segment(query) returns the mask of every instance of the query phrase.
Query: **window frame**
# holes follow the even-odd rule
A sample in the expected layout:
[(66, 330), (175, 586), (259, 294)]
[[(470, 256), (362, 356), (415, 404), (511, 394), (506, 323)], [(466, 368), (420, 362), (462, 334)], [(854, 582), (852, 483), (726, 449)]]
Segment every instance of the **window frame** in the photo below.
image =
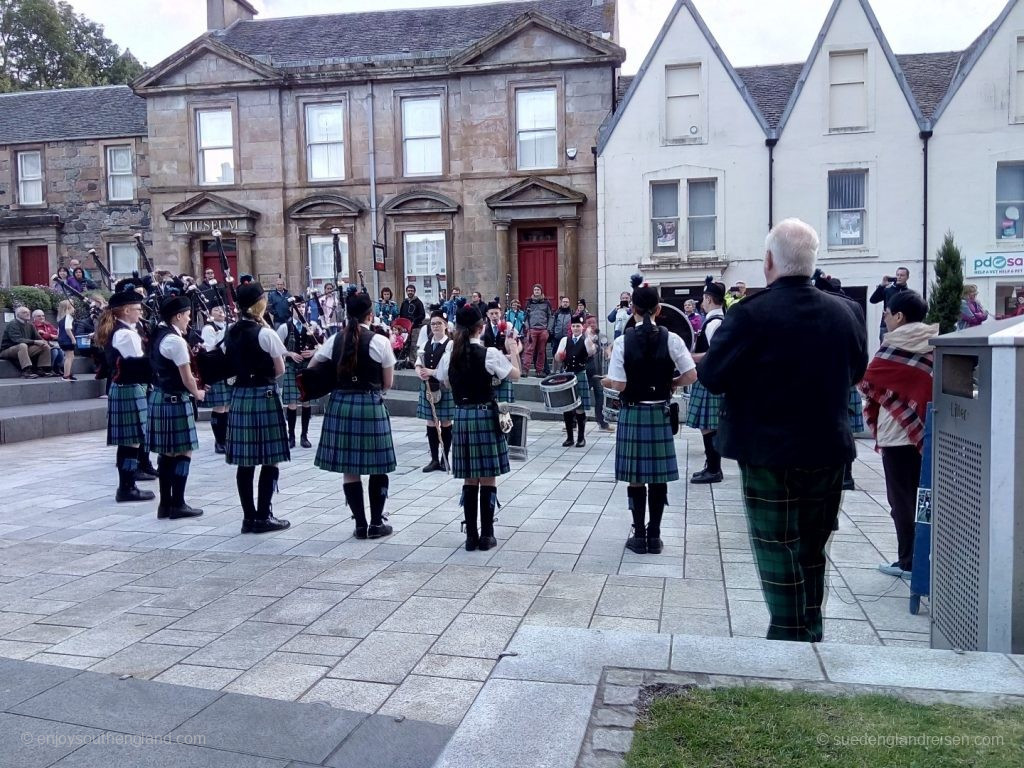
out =
[[(135, 142), (105, 142), (100, 145), (102, 151), (106, 183), (105, 188), (105, 199), (111, 203), (129, 203), (137, 200), (137, 186), (135, 152)], [(130, 169), (128, 173), (114, 173), (111, 161), (111, 150), (120, 150), (123, 149), (128, 150)], [(127, 197), (113, 197), (112, 192), (112, 179), (116, 176), (121, 177), (128, 176), (131, 181), (131, 195)]]
[[(45, 151), (43, 146), (36, 146), (32, 147), (23, 147), (14, 151), (14, 160), (12, 164), (15, 180), (16, 199), (17, 207), (25, 207), (38, 208), (46, 206), (45, 162)], [(39, 177), (23, 178), (22, 169), (22, 157), (31, 154), (36, 154), (39, 158)], [(39, 202), (25, 202), (25, 196), (23, 192), (23, 185), (27, 182), (39, 182)]]
[[(669, 62), (665, 64), (662, 75), (662, 96), (661, 107), (662, 113), (661, 126), (662, 144), (667, 145), (707, 144), (708, 125), (707, 100), (708, 87), (707, 80), (707, 67), (702, 59), (681, 59)], [(669, 130), (669, 98), (684, 98), (685, 95), (669, 96), (669, 70), (693, 69), (697, 68), (698, 91), (695, 95), (698, 100), (698, 112), (700, 116), (700, 130), (698, 134), (688, 134), (684, 136), (671, 136)]]
[[(300, 99), (298, 105), (301, 118), (300, 123), (302, 159), (303, 167), (302, 175), (305, 181), (310, 184), (330, 184), (349, 180), (349, 174), (351, 166), (349, 160), (349, 123), (348, 96), (333, 96), (320, 99)], [(310, 107), (327, 107), (336, 106), (340, 108), (342, 121), (342, 134), (340, 142), (313, 141), (310, 137), (308, 118)], [(337, 144), (341, 144), (342, 175), (338, 177), (323, 177), (313, 178), (312, 173), (311, 150), (313, 146)]]
[(1013, 49), (1011, 53), (1011, 77), (1009, 107), (1009, 124), (1024, 124), (1024, 98), (1020, 98), (1024, 95), (1024, 58), (1021, 54), (1024, 49), (1024, 30), (1018, 30), (1013, 37)]
[[(874, 121), (874, 115), (872, 95), (873, 75), (873, 59), (870, 48), (865, 47), (837, 48), (828, 49), (828, 65), (825, 82), (826, 91), (825, 96), (826, 108), (824, 112), (826, 134), (845, 134), (869, 132), (873, 131)], [(864, 126), (849, 126), (833, 127), (832, 108), (832, 102), (833, 86), (851, 85), (861, 83), (863, 88), (864, 104)], [(833, 62), (836, 57), (851, 56), (859, 53), (863, 58), (863, 80), (846, 80), (839, 82), (833, 82)]]
[[(565, 168), (565, 121), (564, 82), (560, 77), (544, 79), (510, 82), (508, 87), (509, 145), (510, 171), (523, 175), (534, 175), (538, 172), (561, 170)], [(519, 130), (518, 98), (520, 92), (554, 90), (555, 100), (555, 128)], [(526, 167), (520, 164), (519, 149), (520, 133), (546, 131), (555, 130), (555, 165), (549, 166)]]
[[(399, 124), (395, 135), (401, 137), (401, 151), (397, 158), (401, 177), (418, 179), (445, 176), (447, 167), (446, 92), (433, 90), (417, 92), (413, 91), (396, 92), (396, 118)], [(438, 104), (438, 132), (436, 136), (419, 136), (411, 137), (406, 135), (405, 121), (405, 107), (408, 102), (436, 100)], [(421, 173), (414, 173), (409, 170), (407, 150), (408, 142), (430, 140), (438, 141), (438, 170)]]
[[(404, 226), (397, 232), (402, 254), (401, 273), (403, 280), (400, 291), (396, 292), (395, 299), (400, 305), (405, 296), (405, 289), (410, 284), (409, 275), (434, 277), (438, 274), (443, 274), (447, 285), (447, 279), (451, 273), (449, 268), (453, 236), (453, 232), (450, 228), (423, 223), (418, 225)], [(440, 235), (442, 239), (441, 265), (444, 271), (440, 273), (436, 272), (430, 275), (423, 273), (410, 271), (410, 259), (408, 249), (408, 239), (409, 235)], [(430, 303), (424, 296), (426, 292), (422, 284), (416, 281), (416, 295), (423, 301), (425, 306)], [(433, 289), (434, 299), (437, 299), (439, 285), (435, 285)]]
[[(190, 158), (193, 168), (192, 176), (197, 186), (205, 188), (226, 188), (237, 187), (241, 185), (240, 149), (237, 100), (220, 100), (189, 102), (188, 108), (190, 123), (190, 136), (193, 150)], [(199, 112), (228, 111), (231, 118), (233, 177), (231, 182), (204, 182), (203, 177), (202, 152), (208, 149), (223, 149), (227, 147), (209, 147), (204, 149), (200, 147)]]
[[(133, 270), (139, 270), (140, 256), (134, 241), (108, 241), (106, 245), (107, 266), (112, 276), (116, 279), (120, 277), (126, 277), (131, 275)], [(123, 271), (115, 268), (114, 253), (114, 249), (129, 248), (133, 251), (133, 257), (134, 263), (131, 270)]]
[[(649, 185), (650, 204), (649, 209), (649, 220), (650, 224), (649, 235), (650, 252), (653, 258), (665, 257), (671, 255), (678, 255), (680, 251), (680, 195), (683, 179), (650, 180)], [(675, 216), (655, 216), (655, 187), (674, 187), (676, 200), (676, 211)], [(675, 240), (672, 246), (657, 246), (657, 224), (666, 222), (675, 222)]]
[[(700, 257), (718, 253), (718, 220), (719, 216), (718, 193), (719, 187), (717, 178), (711, 177), (694, 177), (685, 179), (686, 185), (686, 202), (687, 212), (686, 221), (687, 255)], [(691, 202), (692, 198), (691, 189), (692, 184), (712, 184), (712, 197), (714, 204), (714, 214), (691, 214)], [(698, 250), (692, 248), (692, 234), (693, 230), (692, 223), (693, 219), (711, 220), (713, 224), (713, 245), (712, 249)]]
[[(825, 240), (826, 251), (830, 252), (853, 251), (863, 251), (869, 249), (869, 233), (867, 213), (870, 209), (870, 167), (840, 167), (828, 169), (826, 173)], [(860, 174), (863, 180), (863, 206), (858, 208), (832, 208), (831, 204), (829, 187), (832, 176)], [(861, 243), (833, 243), (831, 239), (831, 217), (833, 213), (841, 214), (860, 211)]]
[[(1012, 205), (1016, 206), (1020, 212), (1024, 212), (1024, 200), (1001, 200), (999, 193), (999, 172), (1001, 168), (1019, 168), (1024, 175), (1024, 159), (1017, 161), (996, 161), (996, 169), (995, 182), (993, 187), (994, 203), (994, 212), (998, 220), (1000, 209)], [(1016, 228), (1020, 233), (1012, 237), (1005, 237), (997, 231), (993, 238), (994, 242), (1003, 246), (1013, 244), (1018, 246), (1024, 242), (1024, 221), (1018, 218)]]
[[(324, 243), (333, 250), (333, 234), (318, 231), (306, 233), (304, 250), (306, 264), (310, 271), (310, 278), (316, 288), (322, 289), (324, 283), (329, 282), (334, 283), (338, 291), (337, 275), (330, 275), (326, 277), (319, 277), (313, 274), (313, 265), (312, 248), (314, 244)], [(339, 235), (339, 240), (345, 243), (342, 255), (341, 274), (346, 282), (350, 282), (352, 257), (352, 233), (343, 230)], [(331, 262), (333, 268), (333, 252), (331, 252)]]

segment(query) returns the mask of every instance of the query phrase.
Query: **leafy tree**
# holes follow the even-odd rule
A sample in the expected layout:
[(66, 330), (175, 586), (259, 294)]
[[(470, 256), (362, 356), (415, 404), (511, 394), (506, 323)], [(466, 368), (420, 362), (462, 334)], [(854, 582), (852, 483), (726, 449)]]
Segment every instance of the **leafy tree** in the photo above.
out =
[(926, 319), (927, 323), (940, 323), (940, 333), (945, 334), (954, 331), (960, 318), (960, 311), (964, 282), (961, 252), (955, 243), (952, 232), (947, 232), (942, 245), (938, 251), (934, 267), (936, 282), (932, 282), (929, 300), (929, 310)]
[(104, 35), (102, 26), (75, 12), (67, 2), (51, 0), (0, 0), (0, 92), (122, 83), (128, 82), (143, 71), (142, 65), (127, 51), (123, 52)]

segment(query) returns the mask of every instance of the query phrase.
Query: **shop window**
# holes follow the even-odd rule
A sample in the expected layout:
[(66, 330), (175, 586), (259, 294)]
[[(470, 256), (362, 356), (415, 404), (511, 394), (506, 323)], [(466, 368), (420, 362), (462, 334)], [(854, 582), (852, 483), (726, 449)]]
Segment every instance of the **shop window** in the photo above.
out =
[[(405, 267), (405, 285), (415, 285), (417, 292), (417, 296), (427, 305), (438, 301), (440, 283), (445, 282), (447, 254), (445, 231), (436, 232), (407, 232), (403, 234), (403, 251)], [(401, 290), (396, 292), (397, 296), (404, 297), (404, 285)]]
[(716, 184), (715, 180), (688, 181), (688, 226), (689, 252), (712, 252), (716, 250), (716, 227), (717, 223), (716, 206)]

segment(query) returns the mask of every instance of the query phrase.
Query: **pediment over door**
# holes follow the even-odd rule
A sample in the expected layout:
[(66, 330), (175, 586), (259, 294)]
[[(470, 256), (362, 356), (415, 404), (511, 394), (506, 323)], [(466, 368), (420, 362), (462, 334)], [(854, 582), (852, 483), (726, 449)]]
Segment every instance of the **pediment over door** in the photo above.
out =
[(579, 217), (579, 207), (586, 203), (586, 194), (539, 177), (530, 177), (488, 197), (485, 202), (491, 208), (495, 218), (507, 220), (520, 219)]
[(358, 217), (364, 208), (357, 202), (340, 195), (315, 195), (296, 202), (287, 209), (286, 214), (289, 219), (296, 220), (323, 219), (352, 219)]
[(413, 190), (398, 195), (383, 204), (381, 209), (385, 216), (435, 214), (454, 214), (458, 212), (460, 206), (457, 202), (439, 193), (427, 190)]
[(172, 234), (188, 235), (206, 232), (218, 229), (226, 233), (245, 235), (254, 235), (255, 224), (261, 213), (222, 197), (205, 191), (165, 211), (163, 215), (173, 225)]

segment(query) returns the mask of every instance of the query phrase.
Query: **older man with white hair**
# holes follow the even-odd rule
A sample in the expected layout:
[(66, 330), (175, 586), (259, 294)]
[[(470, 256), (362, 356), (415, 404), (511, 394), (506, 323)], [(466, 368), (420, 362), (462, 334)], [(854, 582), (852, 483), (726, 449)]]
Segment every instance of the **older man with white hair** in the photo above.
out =
[(823, 638), (822, 611), (826, 562), (825, 547), (839, 513), (845, 463), (856, 455), (847, 412), (850, 387), (862, 378), (867, 364), (867, 335), (863, 321), (849, 300), (817, 290), (811, 282), (819, 241), (813, 227), (792, 217), (777, 224), (767, 236), (763, 270), (768, 288), (733, 305), (715, 334), (715, 343), (698, 366), (698, 378), (711, 393), (724, 394), (716, 445), (723, 455), (738, 461), (752, 544), (770, 617), (768, 639), (820, 642)]
[(40, 375), (45, 376), (52, 376), (50, 349), (48, 342), (42, 339), (32, 322), (30, 310), (26, 307), (18, 307), (15, 311), (16, 320), (6, 325), (0, 345), (0, 359), (16, 361), (24, 378), (36, 378)]

